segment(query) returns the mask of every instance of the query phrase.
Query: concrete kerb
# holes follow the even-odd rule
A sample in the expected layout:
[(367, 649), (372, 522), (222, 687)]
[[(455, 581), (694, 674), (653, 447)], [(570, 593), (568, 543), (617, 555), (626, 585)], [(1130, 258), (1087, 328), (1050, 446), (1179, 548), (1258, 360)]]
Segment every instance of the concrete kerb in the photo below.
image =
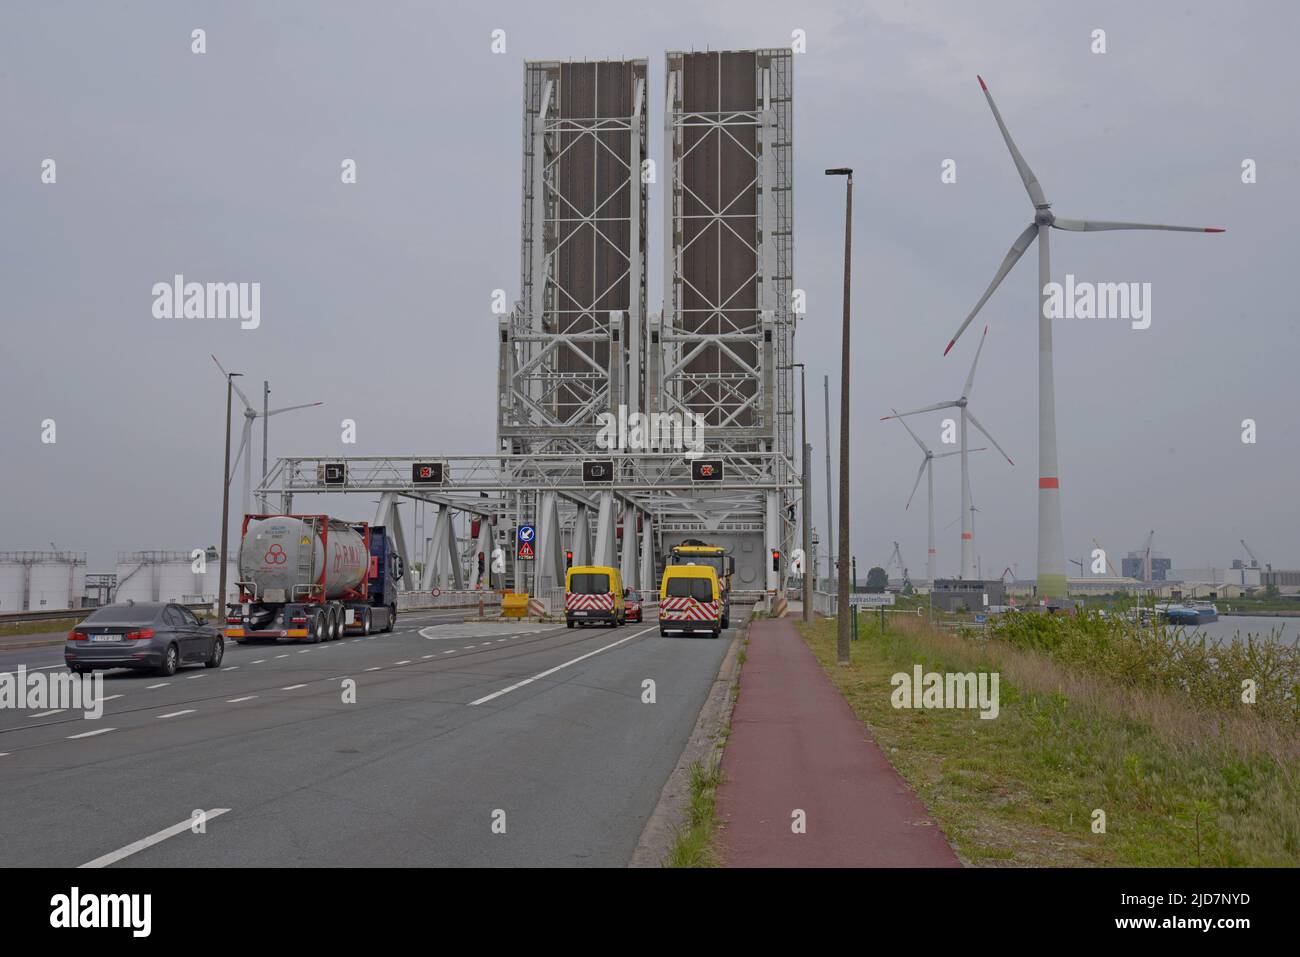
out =
[(740, 652), (759, 607), (755, 605), (733, 637), (695, 725), (684, 749), (662, 790), (657, 805), (647, 821), (628, 867), (662, 867), (679, 829), (685, 825), (691, 794), (691, 767), (696, 762), (715, 765), (721, 759), (718, 751), (724, 731), (729, 725), (734, 704), (731, 689), (740, 674)]

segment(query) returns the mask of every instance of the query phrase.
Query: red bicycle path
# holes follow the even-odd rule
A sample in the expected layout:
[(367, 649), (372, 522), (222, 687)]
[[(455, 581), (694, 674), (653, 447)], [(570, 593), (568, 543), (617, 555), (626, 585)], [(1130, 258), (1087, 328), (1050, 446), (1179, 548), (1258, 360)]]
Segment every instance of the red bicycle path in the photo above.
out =
[[(833, 684), (790, 618), (757, 620), (752, 624), (730, 731), (721, 764), (722, 778), (716, 795), (721, 863), (736, 867), (958, 867), (961, 863), (923, 803), (887, 760), (885, 754)], [(794, 811), (804, 811), (805, 833), (794, 832)]]

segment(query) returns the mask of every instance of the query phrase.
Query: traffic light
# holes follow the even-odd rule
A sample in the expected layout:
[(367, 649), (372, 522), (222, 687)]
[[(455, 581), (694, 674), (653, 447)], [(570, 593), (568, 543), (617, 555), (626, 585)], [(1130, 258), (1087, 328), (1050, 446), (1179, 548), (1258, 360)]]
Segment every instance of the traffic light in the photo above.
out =
[(566, 550), (565, 555), (566, 565), (566, 569), (572, 567), (573, 561), (573, 550)]
[(477, 554), (477, 572), (479, 576), (483, 576), (485, 569), (485, 558), (484, 553), (480, 551)]
[(772, 572), (780, 572), (780, 549), (771, 549), (772, 565)]

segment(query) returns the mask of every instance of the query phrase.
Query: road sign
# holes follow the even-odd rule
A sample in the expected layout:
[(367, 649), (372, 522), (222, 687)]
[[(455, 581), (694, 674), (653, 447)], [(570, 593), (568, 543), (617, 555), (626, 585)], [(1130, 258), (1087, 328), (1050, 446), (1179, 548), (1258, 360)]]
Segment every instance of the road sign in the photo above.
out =
[(324, 470), (323, 483), (326, 485), (342, 485), (346, 484), (346, 463), (325, 463)]
[(532, 560), (535, 556), (535, 540), (536, 534), (534, 525), (519, 525), (517, 532), (517, 558), (521, 560)]
[(895, 594), (886, 592), (878, 594), (874, 593), (854, 593), (849, 595), (849, 602), (851, 606), (867, 606), (871, 607), (884, 606), (893, 606), (895, 602)]
[(417, 462), (412, 464), (412, 483), (419, 485), (444, 485), (445, 465), (440, 462)]
[(721, 460), (710, 460), (697, 459), (692, 461), (692, 481), (720, 482), (723, 477), (723, 464)]
[(607, 483), (612, 481), (614, 477), (613, 460), (587, 460), (582, 463), (582, 479), (584, 483)]

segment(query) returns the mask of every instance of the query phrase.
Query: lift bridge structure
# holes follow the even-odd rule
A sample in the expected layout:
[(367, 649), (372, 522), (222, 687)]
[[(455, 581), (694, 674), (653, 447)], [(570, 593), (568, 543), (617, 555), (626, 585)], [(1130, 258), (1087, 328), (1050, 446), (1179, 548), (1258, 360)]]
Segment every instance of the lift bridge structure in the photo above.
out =
[[(566, 562), (619, 566), (628, 585), (653, 590), (670, 546), (690, 537), (724, 545), (735, 562), (735, 595), (759, 600), (783, 593), (801, 489), (794, 454), (794, 361), (791, 54), (787, 48), (731, 52), (667, 53), (661, 164), (648, 155), (649, 101), (645, 59), (587, 62), (527, 61), (524, 71), (521, 268), (520, 297), (510, 312), (493, 317), (498, 357), (497, 450), (487, 455), (310, 456), (277, 459), (258, 489), (290, 512), (296, 494), (378, 494), (377, 524), (388, 525), (403, 556), (412, 556), (398, 506), (407, 499), (428, 502), (438, 510), (423, 550), (420, 579), (410, 570), (405, 585), (412, 589), (508, 586), (542, 596), (562, 587)], [(702, 448), (609, 448), (601, 437), (600, 414), (658, 413), (668, 422), (702, 422)], [(647, 312), (651, 187), (659, 191), (663, 273), (661, 312)], [(519, 560), (515, 532), (522, 524), (536, 527), (534, 558)], [(505, 553), (507, 571), (489, 580), (492, 552)]]

